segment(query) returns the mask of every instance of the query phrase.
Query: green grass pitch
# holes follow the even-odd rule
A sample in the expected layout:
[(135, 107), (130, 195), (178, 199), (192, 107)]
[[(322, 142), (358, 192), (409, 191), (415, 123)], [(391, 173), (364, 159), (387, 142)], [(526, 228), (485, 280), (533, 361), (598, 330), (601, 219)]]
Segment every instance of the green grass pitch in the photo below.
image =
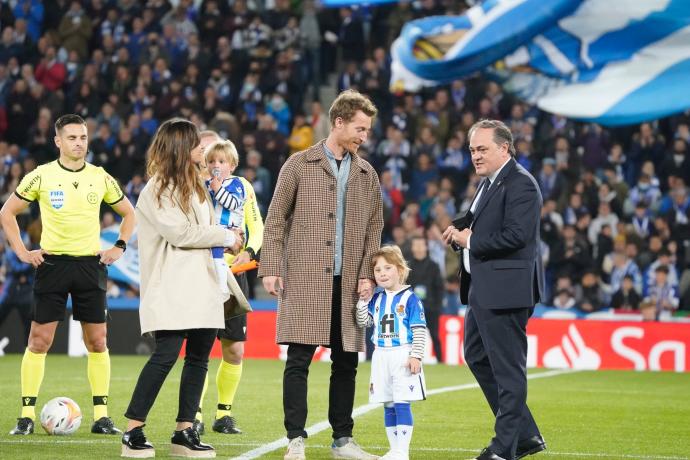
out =
[[(567, 373), (529, 380), (529, 403), (549, 447), (547, 451), (529, 459), (640, 459), (681, 460), (690, 457), (690, 374), (597, 371)], [(47, 400), (57, 396), (69, 396), (79, 403), (84, 413), (83, 425), (74, 436), (50, 437), (38, 426), (35, 434), (26, 438), (7, 435), (19, 413), (19, 375), (21, 355), (10, 355), (0, 359), (0, 459), (102, 459), (119, 458), (120, 438), (91, 435), (92, 411), (86, 371), (86, 359), (49, 355), (37, 412)], [(430, 394), (428, 400), (412, 404), (415, 426), (411, 454), (411, 459), (470, 459), (489, 442), (492, 434), (492, 416), (478, 387)], [(234, 414), (244, 432), (240, 435), (207, 434), (202, 439), (215, 446), (219, 458), (233, 458), (283, 437), (281, 398), (282, 361), (246, 360), (242, 382), (235, 401)], [(167, 458), (177, 407), (177, 393), (181, 366), (179, 362), (169, 376), (149, 417), (146, 433), (157, 449), (157, 458)], [(123, 414), (145, 358), (132, 356), (113, 356), (110, 398), (110, 414), (121, 429), (125, 424)], [(327, 419), (328, 363), (314, 362), (310, 375), (308, 427)], [(355, 438), (372, 453), (382, 455), (388, 448), (382, 424), (382, 410), (377, 408), (355, 419)], [(474, 380), (467, 368), (437, 365), (425, 367), (428, 390), (473, 384)], [(307, 457), (311, 460), (330, 458), (330, 430), (325, 430), (307, 439)], [(355, 406), (367, 404), (369, 363), (361, 363)], [(215, 388), (211, 384), (204, 403), (204, 415), (210, 431), (216, 400)], [(282, 447), (260, 458), (282, 459), (283, 452)], [(210, 370), (213, 382), (218, 361), (212, 360)], [(540, 374), (546, 370), (532, 370), (530, 374)]]

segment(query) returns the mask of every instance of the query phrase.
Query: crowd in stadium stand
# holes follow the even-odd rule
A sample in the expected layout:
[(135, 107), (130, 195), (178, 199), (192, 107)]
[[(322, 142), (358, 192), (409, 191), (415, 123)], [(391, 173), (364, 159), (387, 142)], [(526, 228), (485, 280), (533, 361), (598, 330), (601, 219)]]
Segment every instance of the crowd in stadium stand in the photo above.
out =
[[(183, 0), (122, 0), (62, 1), (19, 0), (0, 3), (0, 118), (1, 198), (3, 202), (26, 172), (56, 157), (52, 124), (61, 113), (76, 113), (87, 119), (90, 136), (89, 162), (105, 167), (120, 183), (133, 203), (145, 182), (145, 154), (149, 140), (161, 121), (180, 115), (235, 142), (241, 155), (240, 173), (254, 185), (264, 216), (284, 158), (327, 136), (329, 94), (353, 87), (369, 95), (381, 111), (369, 141), (360, 151), (379, 171), (385, 208), (385, 240), (397, 243), (409, 257), (411, 237), (422, 235), (428, 239), (429, 257), (439, 265), (448, 293), (457, 292), (458, 257), (441, 242), (441, 234), (457, 213), (468, 210), (477, 182), (467, 146), (467, 129), (480, 118), (500, 118), (508, 124), (516, 140), (517, 160), (537, 178), (544, 200), (541, 231), (543, 256), (547, 266), (548, 305), (591, 312), (610, 307), (642, 311), (650, 319), (667, 317), (679, 310), (690, 310), (690, 112), (640, 125), (613, 129), (572, 121), (515, 99), (497, 84), (479, 76), (415, 94), (390, 92), (390, 44), (407, 20), (434, 14), (458, 14), (465, 6), (463, 2), (429, 0), (355, 9), (325, 9), (309, 1)], [(35, 245), (41, 225), (35, 208), (24, 224)], [(6, 277), (12, 276), (12, 265), (6, 260), (2, 267)], [(112, 223), (113, 215), (104, 213), (104, 225)], [(132, 287), (121, 290), (137, 295)]]

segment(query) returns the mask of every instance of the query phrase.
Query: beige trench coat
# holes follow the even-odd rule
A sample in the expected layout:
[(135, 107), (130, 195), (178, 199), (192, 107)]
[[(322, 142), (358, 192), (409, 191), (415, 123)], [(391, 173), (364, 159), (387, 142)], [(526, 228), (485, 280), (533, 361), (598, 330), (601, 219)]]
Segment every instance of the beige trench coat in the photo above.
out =
[[(293, 154), (282, 167), (266, 219), (259, 272), (259, 276), (283, 276), (284, 290), (278, 301), (277, 342), (325, 345), (330, 343), (330, 334), (336, 216), (336, 180), (325, 154), (322, 141), (309, 149)], [(356, 305), (358, 278), (374, 279), (370, 263), (372, 254), (379, 249), (383, 224), (381, 191), (377, 174), (371, 165), (357, 155), (353, 155), (347, 185), (343, 245), (342, 284), (342, 334), (344, 351), (364, 351), (364, 330), (356, 327), (354, 310)]]
[[(210, 199), (201, 203), (194, 197), (189, 214), (184, 213), (169, 192), (163, 195), (160, 209), (156, 198), (154, 181), (150, 180), (141, 193), (135, 208), (138, 226), (139, 261), (141, 277), (140, 290), (140, 322), (142, 334), (150, 331), (224, 327), (223, 295), (218, 284), (211, 253), (209, 247), (224, 246), (226, 230), (215, 224)], [(232, 293), (240, 303), (248, 304), (233, 277), (228, 283)], [(202, 206), (209, 208), (203, 211)]]

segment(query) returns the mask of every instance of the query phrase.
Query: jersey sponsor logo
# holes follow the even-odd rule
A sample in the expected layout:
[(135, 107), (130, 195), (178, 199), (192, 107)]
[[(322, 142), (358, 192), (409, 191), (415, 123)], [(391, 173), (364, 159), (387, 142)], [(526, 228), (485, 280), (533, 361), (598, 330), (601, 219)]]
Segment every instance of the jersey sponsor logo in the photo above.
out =
[(77, 181), (73, 182), (72, 184), (76, 190), (78, 188), (79, 184)]
[(121, 190), (119, 185), (115, 179), (111, 176), (108, 174), (106, 174), (106, 179), (110, 184), (111, 188), (112, 186), (114, 190), (120, 192)]
[(379, 322), (380, 332), (379, 336), (382, 337), (385, 335), (395, 333), (395, 322), (394, 318), (392, 314), (383, 314)]
[(91, 192), (87, 194), (87, 201), (91, 204), (97, 204), (98, 202), (98, 196), (95, 192)]
[(59, 209), (63, 207), (65, 199), (64, 192), (61, 190), (54, 191), (49, 191), (49, 197), (51, 206), (55, 209)]
[(22, 194), (27, 194), (32, 188), (35, 184), (39, 182), (41, 177), (40, 175), (36, 175), (26, 186), (22, 191)]
[(399, 338), (399, 333), (395, 332), (389, 333), (382, 333), (384, 332), (378, 334), (379, 339), (395, 339)]

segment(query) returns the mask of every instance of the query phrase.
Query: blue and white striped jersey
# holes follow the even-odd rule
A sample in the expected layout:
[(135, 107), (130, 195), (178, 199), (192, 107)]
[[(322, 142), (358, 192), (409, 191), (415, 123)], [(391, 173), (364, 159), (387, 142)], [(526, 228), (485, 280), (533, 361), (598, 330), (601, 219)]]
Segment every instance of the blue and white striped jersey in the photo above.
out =
[(414, 293), (409, 285), (396, 292), (392, 292), (384, 290), (375, 294), (369, 302), (368, 311), (374, 321), (374, 332), (371, 341), (378, 347), (394, 347), (406, 344), (412, 344), (414, 327), (427, 327), (422, 303)]
[(244, 229), (244, 204), (247, 199), (247, 190), (241, 178), (236, 176), (231, 176), (224, 180), (220, 189), (215, 193), (209, 188), (210, 181), (206, 181), (207, 188), (211, 195), (217, 224), (232, 229), (237, 228)]

